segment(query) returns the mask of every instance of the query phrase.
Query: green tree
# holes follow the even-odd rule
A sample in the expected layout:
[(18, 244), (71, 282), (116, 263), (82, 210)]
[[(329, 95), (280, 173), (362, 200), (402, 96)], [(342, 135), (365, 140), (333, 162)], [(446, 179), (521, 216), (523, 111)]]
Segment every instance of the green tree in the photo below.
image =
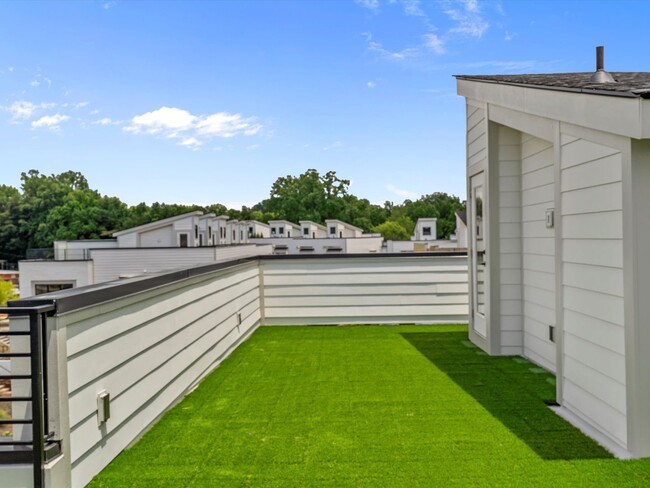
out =
[(51, 235), (45, 228), (47, 216), (51, 210), (63, 204), (66, 195), (75, 190), (88, 190), (88, 183), (85, 177), (79, 172), (68, 171), (57, 175), (46, 176), (41, 174), (36, 170), (21, 173), (23, 201), (20, 213), (19, 230), (26, 240), (27, 247), (50, 247), (52, 243)]
[(411, 234), (399, 223), (395, 221), (387, 221), (383, 223), (374, 227), (372, 232), (380, 233), (385, 240), (408, 240)]
[(11, 261), (16, 261), (25, 257), (24, 254), (27, 247), (27, 236), (20, 228), (21, 214), (23, 206), (23, 198), (19, 190), (13, 187), (5, 185), (0, 185), (0, 259)]
[(269, 214), (273, 214), (279, 218), (296, 222), (300, 220), (310, 220), (321, 223), (327, 218), (339, 218), (345, 206), (344, 196), (347, 195), (347, 191), (350, 181), (338, 178), (333, 170), (321, 176), (317, 170), (311, 169), (296, 177), (290, 175), (278, 178), (272, 186), (269, 199), (263, 201), (258, 208), (253, 208)]
[(455, 232), (456, 223), (455, 212), (464, 209), (464, 205), (458, 197), (442, 192), (437, 192), (423, 196), (415, 201), (406, 200), (403, 205), (406, 214), (414, 223), (418, 218), (425, 217), (433, 217), (437, 218), (437, 236), (441, 239), (448, 239), (449, 235)]
[(5, 307), (8, 301), (18, 298), (18, 296), (12, 283), (8, 281), (0, 280), (0, 307)]
[(108, 237), (124, 222), (127, 214), (127, 206), (117, 198), (102, 196), (95, 190), (84, 189), (71, 191), (65, 197), (62, 204), (54, 208), (49, 212), (41, 230), (46, 235), (48, 240), (98, 239)]

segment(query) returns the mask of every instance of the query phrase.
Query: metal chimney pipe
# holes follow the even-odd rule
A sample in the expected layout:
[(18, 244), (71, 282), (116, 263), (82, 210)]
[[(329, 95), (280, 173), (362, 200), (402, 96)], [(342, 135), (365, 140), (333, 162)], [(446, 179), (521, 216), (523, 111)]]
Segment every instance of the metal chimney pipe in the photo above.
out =
[(597, 46), (596, 49), (596, 67), (597, 71), (604, 71), (604, 46)]
[(612, 76), (604, 70), (604, 46), (596, 46), (596, 72), (593, 73), (590, 79), (591, 83), (614, 83), (616, 82)]

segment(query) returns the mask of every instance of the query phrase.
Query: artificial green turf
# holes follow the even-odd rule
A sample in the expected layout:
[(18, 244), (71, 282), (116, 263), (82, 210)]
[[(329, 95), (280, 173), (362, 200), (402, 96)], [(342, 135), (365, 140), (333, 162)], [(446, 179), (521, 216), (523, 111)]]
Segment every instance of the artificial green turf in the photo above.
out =
[(311, 327), (261, 327), (191, 394), (167, 414), (135, 446), (126, 451), (92, 481), (90, 487), (171, 486), (177, 487), (274, 486), (386, 486), (650, 486), (650, 460), (620, 461), (551, 412), (543, 402), (554, 399), (553, 377), (521, 358), (489, 357), (468, 342), (465, 326), (401, 326)]

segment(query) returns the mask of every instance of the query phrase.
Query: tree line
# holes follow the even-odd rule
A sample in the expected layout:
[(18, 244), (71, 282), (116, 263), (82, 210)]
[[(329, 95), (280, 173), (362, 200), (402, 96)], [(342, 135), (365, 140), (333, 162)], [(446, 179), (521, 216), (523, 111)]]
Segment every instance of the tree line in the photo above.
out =
[(275, 219), (294, 221), (311, 220), (323, 224), (325, 219), (338, 219), (356, 226), (367, 232), (378, 232), (388, 239), (401, 240), (409, 238), (419, 217), (436, 217), (438, 238), (448, 238), (455, 229), (455, 212), (465, 207), (458, 197), (440, 192), (430, 194), (413, 201), (407, 200), (400, 204), (387, 201), (383, 205), (377, 205), (349, 193), (350, 181), (338, 177), (333, 170), (321, 175), (316, 169), (310, 169), (300, 175), (279, 177), (273, 184), (268, 198), (249, 208), (229, 209), (218, 203), (209, 206), (156, 203), (129, 206), (116, 197), (105, 196), (90, 187), (86, 178), (79, 172), (69, 171), (58, 174), (45, 175), (36, 170), (21, 173), (21, 188), (0, 184), (0, 258), (12, 262), (26, 258), (27, 248), (51, 248), (54, 240), (93, 239), (110, 238), (113, 232), (196, 210), (228, 216), (232, 219), (267, 221)]

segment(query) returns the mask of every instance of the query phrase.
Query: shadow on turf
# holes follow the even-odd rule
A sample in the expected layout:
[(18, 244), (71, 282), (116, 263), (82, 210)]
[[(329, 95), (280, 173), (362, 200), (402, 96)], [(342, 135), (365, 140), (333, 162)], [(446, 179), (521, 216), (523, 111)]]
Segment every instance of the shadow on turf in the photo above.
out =
[(552, 375), (519, 358), (505, 357), (490, 357), (467, 341), (467, 334), (463, 332), (422, 332), (418, 333), (401, 333), (403, 337), (439, 369), (476, 400), (494, 417), (545, 460), (568, 460), (613, 458), (610, 453), (550, 410), (544, 402), (554, 401), (555, 388), (552, 384)]

